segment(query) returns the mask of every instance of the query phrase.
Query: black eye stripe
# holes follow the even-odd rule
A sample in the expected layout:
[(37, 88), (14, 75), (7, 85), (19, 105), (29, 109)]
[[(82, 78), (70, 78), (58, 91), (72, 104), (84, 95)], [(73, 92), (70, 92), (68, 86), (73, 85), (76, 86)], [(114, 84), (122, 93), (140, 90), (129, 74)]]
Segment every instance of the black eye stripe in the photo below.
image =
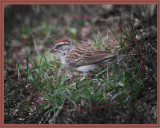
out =
[(63, 45), (58, 45), (57, 48), (61, 47)]
[(68, 43), (64, 44), (57, 45), (57, 48), (61, 47), (63, 45), (71, 45)]

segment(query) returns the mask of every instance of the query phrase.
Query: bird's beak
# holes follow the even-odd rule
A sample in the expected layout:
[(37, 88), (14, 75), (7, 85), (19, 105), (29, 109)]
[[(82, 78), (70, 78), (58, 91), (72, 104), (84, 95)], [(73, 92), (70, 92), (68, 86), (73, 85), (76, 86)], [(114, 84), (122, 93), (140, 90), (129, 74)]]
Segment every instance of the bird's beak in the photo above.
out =
[(52, 52), (56, 52), (57, 50), (55, 46), (52, 46), (50, 49), (51, 54)]

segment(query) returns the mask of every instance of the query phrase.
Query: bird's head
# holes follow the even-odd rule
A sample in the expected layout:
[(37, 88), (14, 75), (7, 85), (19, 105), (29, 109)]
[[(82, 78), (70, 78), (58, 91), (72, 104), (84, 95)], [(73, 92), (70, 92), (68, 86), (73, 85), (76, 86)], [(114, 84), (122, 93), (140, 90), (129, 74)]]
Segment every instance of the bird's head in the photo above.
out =
[(75, 46), (73, 43), (66, 39), (60, 39), (53, 42), (55, 43), (51, 46), (50, 51), (51, 53), (55, 52), (59, 54), (60, 55), (65, 55), (71, 52), (72, 50)]
[(61, 49), (66, 48), (64, 47), (68, 46), (72, 44), (69, 40), (65, 39), (60, 39), (53, 42), (55, 43), (51, 46), (50, 51), (51, 52), (56, 52)]

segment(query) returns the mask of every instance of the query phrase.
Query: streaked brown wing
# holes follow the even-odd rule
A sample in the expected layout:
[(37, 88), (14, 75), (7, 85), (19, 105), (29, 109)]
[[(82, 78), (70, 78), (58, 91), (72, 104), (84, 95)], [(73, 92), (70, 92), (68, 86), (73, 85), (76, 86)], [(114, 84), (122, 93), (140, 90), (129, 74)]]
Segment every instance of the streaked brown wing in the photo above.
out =
[[(94, 64), (95, 62), (95, 64), (106, 59), (113, 58), (111, 57), (115, 57), (118, 55), (114, 54), (110, 54), (105, 51), (91, 50), (85, 50), (87, 49), (83, 50), (85, 49), (81, 50), (83, 49), (79, 50), (81, 49), (75, 49), (71, 54), (67, 56), (67, 60), (68, 64), (74, 67), (82, 66), (87, 65)], [(75, 52), (77, 50), (76, 54)]]

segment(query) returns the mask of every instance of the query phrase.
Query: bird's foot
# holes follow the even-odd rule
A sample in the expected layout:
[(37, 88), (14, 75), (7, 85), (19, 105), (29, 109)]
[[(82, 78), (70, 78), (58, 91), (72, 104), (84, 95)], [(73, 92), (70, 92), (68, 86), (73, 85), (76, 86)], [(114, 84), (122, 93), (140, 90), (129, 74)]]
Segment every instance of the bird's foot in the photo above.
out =
[(88, 74), (89, 73), (83, 73), (83, 75), (81, 79), (80, 78), (81, 81), (85, 79)]

